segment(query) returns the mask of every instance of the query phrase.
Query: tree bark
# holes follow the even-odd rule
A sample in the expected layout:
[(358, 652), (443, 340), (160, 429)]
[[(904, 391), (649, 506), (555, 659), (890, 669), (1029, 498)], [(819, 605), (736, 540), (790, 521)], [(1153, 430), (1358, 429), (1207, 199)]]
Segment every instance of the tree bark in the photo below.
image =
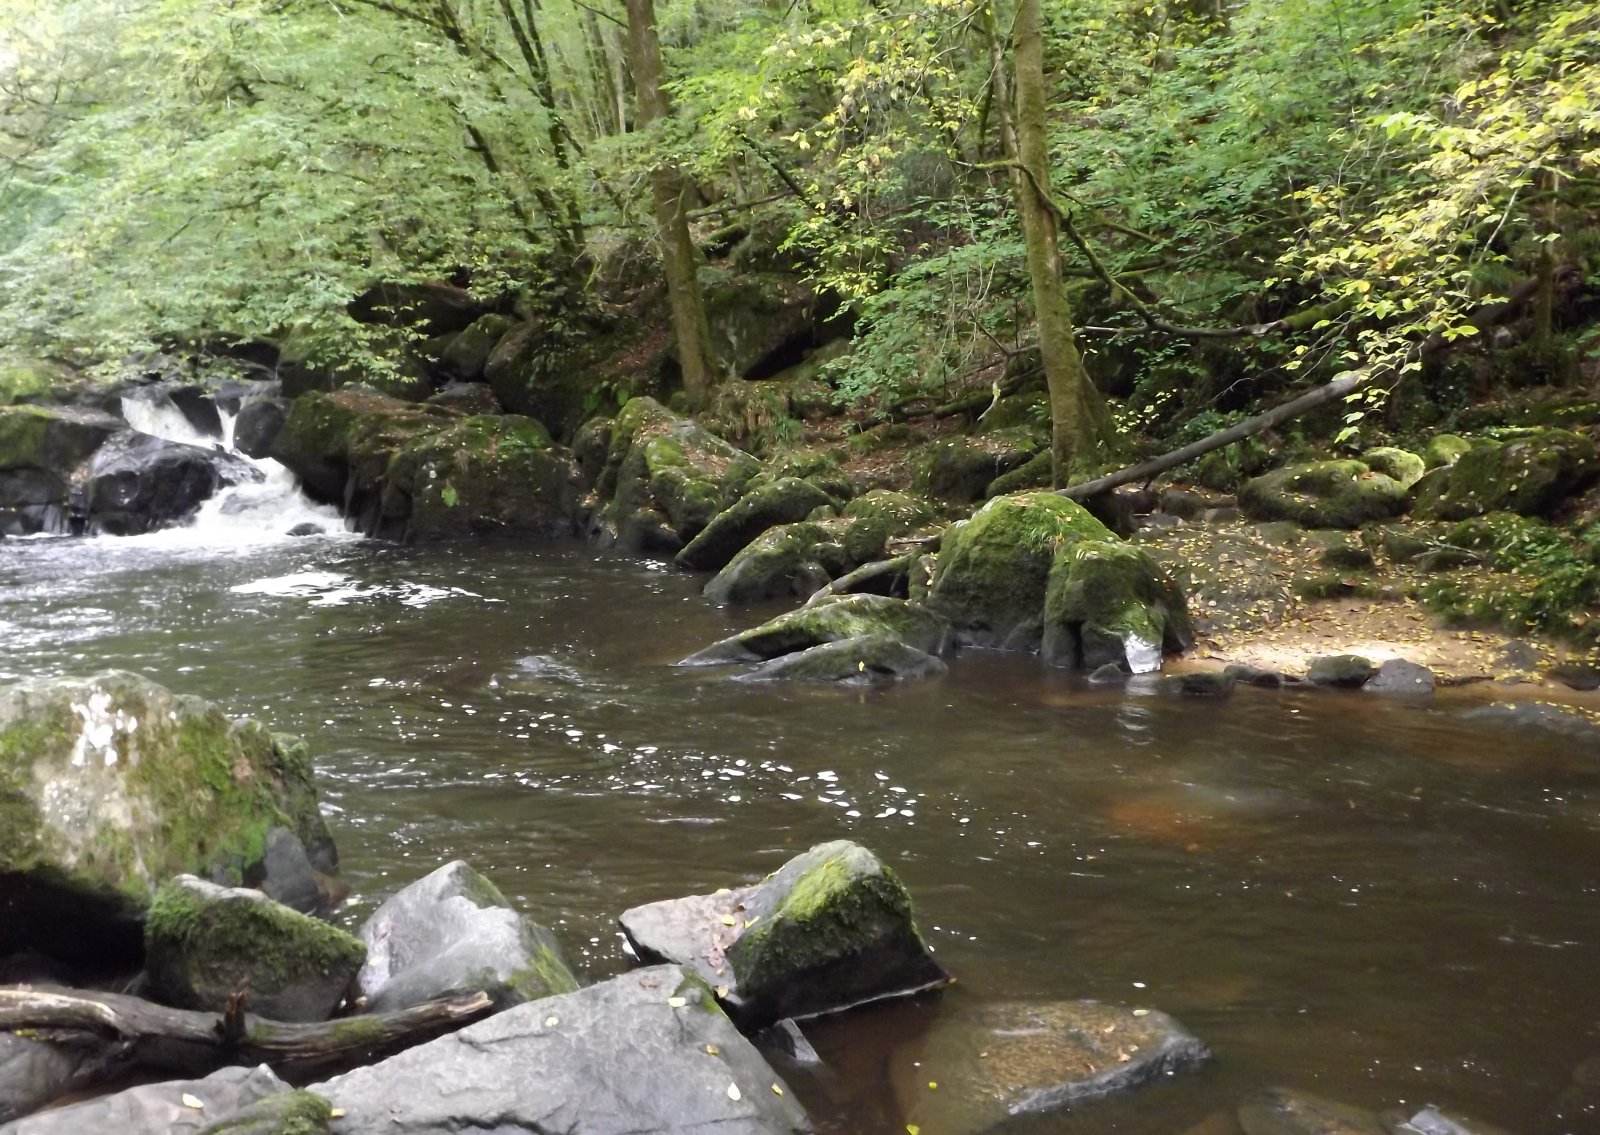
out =
[(1054, 484), (1063, 485), (1074, 472), (1094, 466), (1102, 456), (1100, 417), (1090, 403), (1090, 382), (1075, 340), (1076, 328), (1062, 281), (1057, 219), (1050, 205), (1050, 178), (1047, 149), (1041, 0), (1020, 0), (1012, 35), (1012, 53), (1015, 72), (1015, 119), (1010, 131), (1005, 131), (1004, 68), (995, 64), (996, 104), (1002, 108), (1002, 130), (1022, 172), (1012, 178), (1022, 222), (1038, 335), (1051, 408)]
[[(684, 386), (692, 409), (703, 407), (716, 380), (716, 361), (697, 277), (698, 256), (691, 240), (684, 203), (684, 180), (672, 162), (663, 159), (654, 165), (650, 177), (659, 251), (662, 261)], [(640, 131), (668, 116), (668, 99), (661, 86), (662, 61), (652, 0), (626, 0), (629, 48), (636, 105), (636, 126)]]

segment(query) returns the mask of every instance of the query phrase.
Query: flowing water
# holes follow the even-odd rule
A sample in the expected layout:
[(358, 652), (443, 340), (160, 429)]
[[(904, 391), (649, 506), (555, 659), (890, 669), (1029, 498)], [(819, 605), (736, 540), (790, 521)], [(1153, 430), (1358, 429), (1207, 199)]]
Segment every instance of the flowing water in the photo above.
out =
[(605, 978), (630, 964), (613, 920), (628, 905), (754, 880), (813, 843), (844, 836), (876, 850), (911, 887), (925, 933), (958, 984), (934, 1001), (869, 1009), (807, 1027), (830, 1071), (793, 1081), (826, 1131), (846, 1135), (901, 1132), (886, 1074), (888, 1056), (944, 1007), (997, 998), (1093, 998), (1163, 1008), (1207, 1041), (1217, 1057), (1205, 1070), (1125, 1099), (1098, 1102), (1030, 1129), (1054, 1133), (1229, 1131), (1214, 1117), (1255, 1088), (1284, 1084), (1371, 1108), (1439, 1102), (1528, 1135), (1600, 1129), (1568, 1083), (1600, 1050), (1600, 753), (1591, 742), (1469, 719), (1462, 695), (1411, 703), (1358, 694), (1239, 691), (1226, 703), (1185, 701), (1089, 687), (1026, 658), (964, 654), (941, 679), (868, 690), (729, 683), (723, 670), (673, 668), (672, 661), (771, 612), (709, 608), (692, 576), (578, 545), (385, 546), (336, 535), (288, 540), (278, 524), (250, 539), (213, 526), (134, 539), (40, 539), (0, 541), (0, 681), (120, 666), (311, 739), (357, 920), (387, 893), (452, 858), (465, 857), (559, 935), (585, 978)]

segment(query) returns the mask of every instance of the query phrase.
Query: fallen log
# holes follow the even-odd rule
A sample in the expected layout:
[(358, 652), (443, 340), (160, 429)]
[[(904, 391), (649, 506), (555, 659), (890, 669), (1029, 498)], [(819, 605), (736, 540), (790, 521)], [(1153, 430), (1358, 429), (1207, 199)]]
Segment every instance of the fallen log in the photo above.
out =
[(98, 1043), (120, 1050), (121, 1063), (200, 1075), (227, 1065), (267, 1063), (280, 1072), (354, 1064), (428, 1040), (488, 1015), (493, 1005), (488, 995), (481, 992), (437, 999), (407, 1009), (313, 1023), (279, 1022), (233, 1009), (224, 1014), (174, 1009), (129, 995), (53, 987), (0, 987), (0, 1029), (55, 1043)]
[(909, 553), (883, 560), (871, 562), (833, 580), (815, 591), (802, 606), (813, 606), (830, 597), (853, 592), (864, 584), (886, 576), (892, 576), (906, 573), (916, 556)]

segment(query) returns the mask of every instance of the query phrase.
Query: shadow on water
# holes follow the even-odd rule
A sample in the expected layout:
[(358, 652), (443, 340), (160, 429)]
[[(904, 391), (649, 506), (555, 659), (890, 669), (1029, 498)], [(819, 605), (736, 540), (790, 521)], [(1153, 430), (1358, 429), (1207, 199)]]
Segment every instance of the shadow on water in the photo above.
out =
[[(751, 686), (669, 663), (762, 614), (708, 608), (692, 579), (653, 564), (569, 546), (410, 549), (313, 539), (224, 556), (100, 541), (10, 541), (0, 546), (0, 680), (125, 666), (312, 740), (354, 898), (352, 921), (396, 887), (455, 856), (469, 859), (556, 931), (593, 979), (628, 965), (613, 919), (627, 905), (756, 879), (814, 841), (853, 837), (883, 855), (911, 886), (925, 933), (959, 982), (943, 1000), (1085, 997), (1164, 1008), (1209, 1042), (1218, 1058), (1200, 1075), (1028, 1127), (1044, 1133), (1228, 1131), (1217, 1115), (1255, 1088), (1282, 1083), (1373, 1108), (1438, 1101), (1531, 1135), (1569, 1130), (1551, 1111), (1577, 1065), (1600, 1052), (1600, 757), (1577, 740), (1462, 721), (1460, 700), (1403, 703), (1370, 696), (1241, 690), (1226, 703), (1181, 701), (1088, 687), (1025, 658), (962, 655), (945, 678), (880, 691)], [(810, 1029), (832, 1072), (795, 1081), (830, 1132), (902, 1131), (887, 1082), (888, 1059), (940, 1010), (934, 1001), (866, 1010)]]

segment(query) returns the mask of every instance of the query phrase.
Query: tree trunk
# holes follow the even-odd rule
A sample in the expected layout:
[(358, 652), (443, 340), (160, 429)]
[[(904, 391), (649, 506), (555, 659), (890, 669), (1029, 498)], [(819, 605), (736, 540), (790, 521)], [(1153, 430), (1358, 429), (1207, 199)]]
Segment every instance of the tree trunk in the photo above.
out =
[[(1014, 157), (1023, 170), (1012, 178), (1022, 220), (1037, 327), (1051, 410), (1054, 484), (1064, 486), (1073, 474), (1092, 467), (1100, 460), (1102, 418), (1090, 403), (1090, 383), (1075, 341), (1075, 326), (1062, 282), (1057, 221), (1049, 206), (1050, 178), (1047, 150), (1041, 0), (1020, 0), (1013, 30), (1013, 58), (1015, 77)], [(995, 68), (996, 82), (1003, 84), (1002, 69)]]
[[(684, 200), (684, 182), (676, 166), (665, 160), (656, 163), (650, 177), (658, 240), (685, 391), (693, 409), (703, 407), (716, 378), (716, 363), (697, 277), (698, 256), (690, 237)], [(652, 0), (626, 0), (629, 49), (636, 103), (636, 126), (641, 131), (668, 115), (667, 96), (661, 87), (662, 63)]]

